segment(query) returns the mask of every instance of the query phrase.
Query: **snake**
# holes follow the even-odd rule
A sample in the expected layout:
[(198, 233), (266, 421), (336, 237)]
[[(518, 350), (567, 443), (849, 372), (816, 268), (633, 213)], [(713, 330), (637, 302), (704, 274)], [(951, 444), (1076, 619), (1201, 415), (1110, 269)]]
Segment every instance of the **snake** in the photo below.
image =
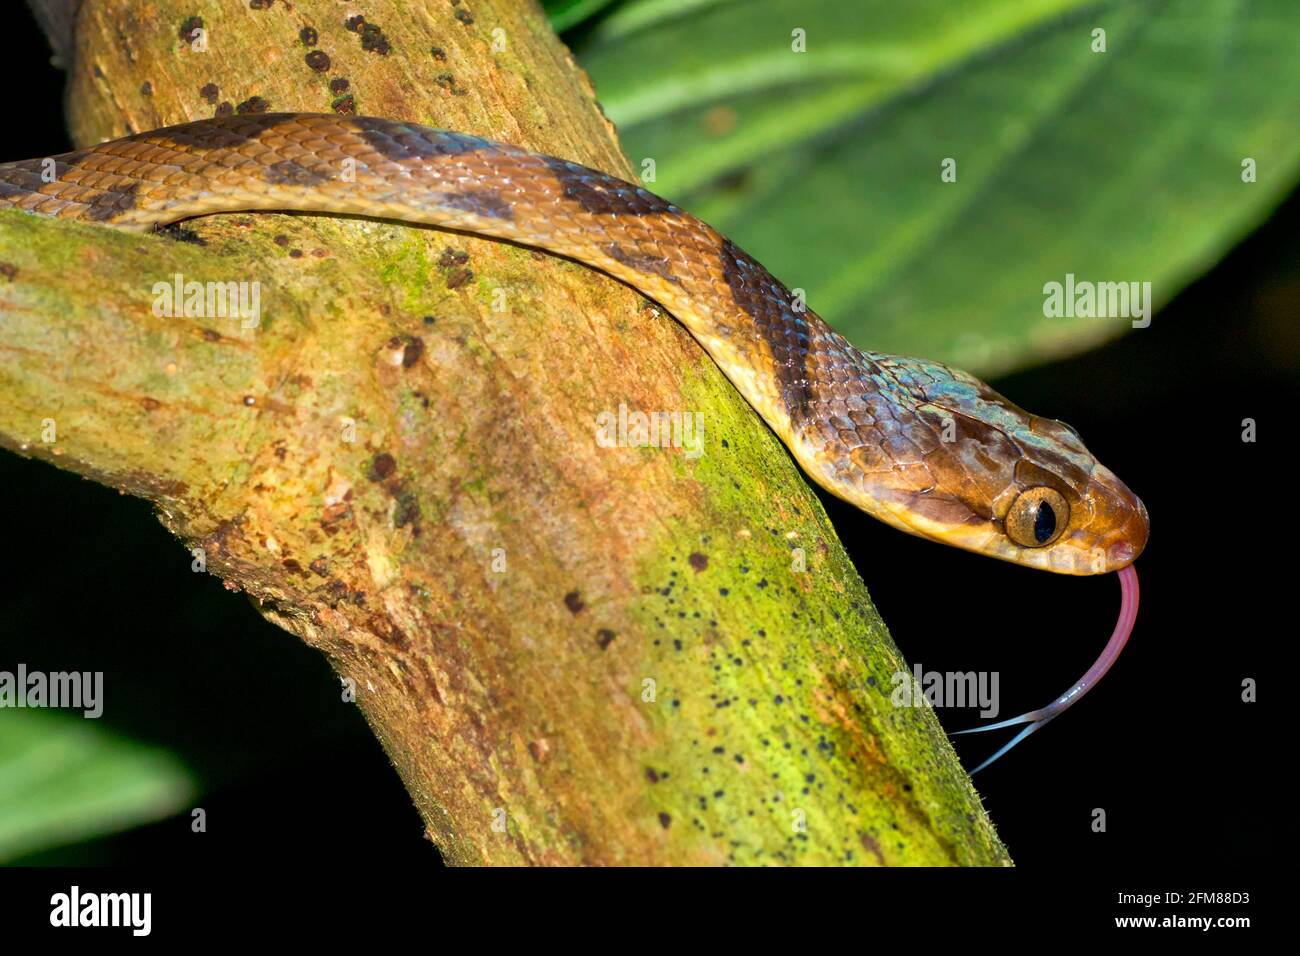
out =
[(52, 157), (0, 164), (0, 207), (140, 232), (209, 214), (265, 210), (356, 216), (426, 225), (505, 240), (577, 261), (631, 286), (660, 305), (685, 327), (818, 486), (905, 533), (1031, 568), (1074, 576), (1118, 572), (1123, 597), (1116, 630), (1090, 671), (1048, 707), (972, 731), (1026, 723), (1027, 727), (977, 771), (1078, 700), (1111, 666), (1132, 632), (1139, 594), (1133, 563), (1147, 544), (1150, 520), (1140, 498), (1089, 452), (1073, 427), (1023, 410), (972, 375), (937, 362), (859, 349), (832, 328), (751, 256), (706, 223), (638, 185), (577, 163), (469, 134), (385, 118), (299, 113), (233, 114), (144, 132)]

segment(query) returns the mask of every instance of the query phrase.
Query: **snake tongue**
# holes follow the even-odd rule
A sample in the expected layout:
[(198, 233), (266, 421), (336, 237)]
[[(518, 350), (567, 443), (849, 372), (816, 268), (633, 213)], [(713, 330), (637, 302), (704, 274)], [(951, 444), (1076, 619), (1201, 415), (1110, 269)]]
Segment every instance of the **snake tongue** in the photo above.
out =
[(988, 725), (956, 731), (952, 735), (982, 732), (1023, 724), (1029, 724), (1006, 744), (972, 771), (972, 775), (989, 766), (1028, 736), (1077, 702), (1105, 675), (1123, 650), (1134, 627), (1139, 603), (1139, 584), (1134, 566), (1130, 565), (1118, 571), (1122, 594), (1120, 612), (1114, 631), (1098, 658), (1080, 679), (1048, 706)]

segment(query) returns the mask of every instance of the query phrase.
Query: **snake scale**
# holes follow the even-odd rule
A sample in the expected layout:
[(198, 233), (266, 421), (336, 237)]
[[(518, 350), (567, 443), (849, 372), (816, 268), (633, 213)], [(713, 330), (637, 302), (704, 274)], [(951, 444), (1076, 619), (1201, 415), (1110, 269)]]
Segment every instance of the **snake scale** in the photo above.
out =
[[(475, 136), (386, 119), (317, 114), (232, 115), (147, 132), (46, 159), (0, 164), (0, 206), (139, 231), (210, 213), (263, 210), (348, 214), (426, 224), (514, 241), (579, 261), (627, 283), (664, 306), (687, 328), (817, 483), (872, 515), (910, 534), (1031, 567), (1067, 574), (1120, 573), (1125, 597), (1120, 624), (1136, 610), (1137, 586), (1131, 566), (1148, 539), (1148, 517), (1140, 499), (1088, 452), (1073, 428), (1026, 412), (977, 379), (940, 363), (857, 349), (822, 321), (754, 259), (705, 223), (636, 185), (577, 164)], [(1113, 661), (1132, 626), (1129, 621), (1086, 677), (1050, 707), (1000, 724), (1030, 722), (1021, 737), (1072, 703)]]

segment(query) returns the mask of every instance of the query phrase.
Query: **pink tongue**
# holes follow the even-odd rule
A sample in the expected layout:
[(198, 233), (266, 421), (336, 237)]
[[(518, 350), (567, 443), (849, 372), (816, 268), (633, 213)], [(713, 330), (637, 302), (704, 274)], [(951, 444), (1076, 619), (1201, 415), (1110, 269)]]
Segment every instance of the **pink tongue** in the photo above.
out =
[(1135, 566), (1129, 565), (1118, 572), (1122, 595), (1120, 613), (1114, 630), (1102, 653), (1082, 677), (1063, 694), (1046, 707), (988, 725), (955, 732), (954, 735), (987, 731), (1025, 723), (1029, 724), (1010, 741), (972, 771), (972, 775), (993, 763), (1026, 737), (1081, 699), (1107, 672), (1122, 652), (1134, 627), (1138, 609), (1140, 592)]
[(1115, 628), (1107, 644), (1098, 658), (1078, 682), (1049, 706), (1037, 712), (1042, 716), (1035, 718), (1040, 724), (1062, 712), (1078, 700), (1109, 670), (1124, 648), (1134, 627), (1138, 609), (1140, 592), (1136, 572), (1132, 564), (1118, 572), (1122, 593), (1121, 609)]

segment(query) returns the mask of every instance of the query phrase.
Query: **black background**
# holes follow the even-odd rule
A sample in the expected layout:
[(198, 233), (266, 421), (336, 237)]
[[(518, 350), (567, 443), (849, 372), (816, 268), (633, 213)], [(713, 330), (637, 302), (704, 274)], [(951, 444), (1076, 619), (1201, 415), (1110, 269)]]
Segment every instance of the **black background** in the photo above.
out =
[[(1294, 195), (1255, 234), (1157, 315), (1152, 326), (1103, 349), (992, 383), (1019, 404), (1076, 425), (1091, 449), (1145, 500), (1152, 518), (1152, 542), (1139, 562), (1143, 606), (1129, 650), (1089, 698), (975, 780), (1015, 861), (1026, 869), (1240, 866), (1267, 858), (1296, 839), (1294, 815), (1279, 803), (1278, 765), (1289, 759), (1290, 728), (1279, 726), (1279, 655), (1296, 628), (1282, 612), (1292, 573), (1292, 472), (1287, 453), (1299, 397), (1300, 195)], [(324, 861), (427, 866), (435, 856), (409, 798), (356, 709), (338, 705), (339, 688), (322, 657), (267, 623), (212, 577), (190, 573), (188, 552), (159, 526), (147, 504), (37, 463), (0, 453), (0, 481), (5, 509), (0, 587), (0, 666), (103, 671), (115, 697), (104, 726), (175, 751), (200, 777), (210, 828), (206, 839), (189, 839), (187, 816), (25, 859), (37, 864), (244, 864), (268, 854), (306, 867)], [(1003, 717), (1046, 704), (1085, 671), (1111, 632), (1120, 599), (1115, 578), (1075, 579), (1029, 571), (907, 538), (826, 497), (827, 507), (905, 657), (930, 669), (1000, 671)], [(45, 156), (69, 148), (62, 122), (62, 82), (33, 23), (14, 13), (0, 76), (10, 92), (1, 157)], [(1005, 733), (956, 738), (963, 760), (973, 767), (1005, 739)], [(1241, 703), (1241, 681), (1258, 679), (1262, 703)], [(940, 713), (950, 731), (970, 724), (970, 711)], [(1241, 442), (1241, 421), (1258, 420), (1259, 443)], [(1107, 811), (1107, 833), (1090, 830), (1093, 808)]]

